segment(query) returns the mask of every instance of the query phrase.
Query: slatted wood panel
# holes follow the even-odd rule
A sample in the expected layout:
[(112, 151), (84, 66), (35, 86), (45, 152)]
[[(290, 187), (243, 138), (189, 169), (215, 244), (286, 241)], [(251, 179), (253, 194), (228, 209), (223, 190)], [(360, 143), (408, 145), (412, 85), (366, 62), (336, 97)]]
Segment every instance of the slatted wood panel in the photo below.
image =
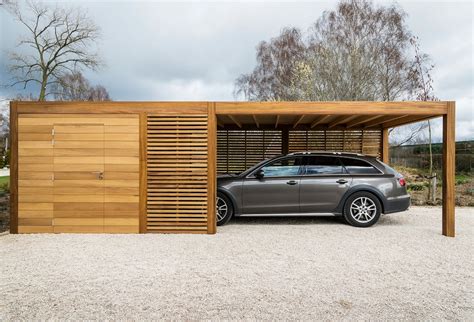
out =
[(139, 174), (138, 137), (138, 117), (134, 115), (103, 115), (47, 114), (45, 115), (20, 115), (19, 120), (19, 178), (19, 204), (20, 232), (138, 232), (138, 178)]
[(259, 162), (265, 159), (282, 154), (282, 136), (281, 131), (273, 130), (219, 130), (217, 137), (217, 169), (218, 173), (238, 173)]
[[(218, 155), (217, 162), (218, 173), (236, 173), (241, 172), (254, 164), (267, 158), (282, 154), (282, 133), (278, 130), (261, 131), (239, 130), (218, 130)], [(288, 140), (288, 149), (289, 153), (303, 151), (332, 151), (360, 153), (374, 156), (381, 157), (381, 148), (382, 130), (290, 130)]]
[(182, 115), (178, 116), (154, 115), (148, 115), (147, 130), (147, 232), (183, 232), (206, 233), (208, 220), (207, 213), (208, 191), (208, 119), (207, 115)]
[(306, 151), (339, 151), (357, 153), (362, 153), (368, 155), (380, 157), (381, 153), (380, 147), (381, 145), (382, 135), (381, 130), (316, 130), (312, 131), (289, 131), (289, 152)]

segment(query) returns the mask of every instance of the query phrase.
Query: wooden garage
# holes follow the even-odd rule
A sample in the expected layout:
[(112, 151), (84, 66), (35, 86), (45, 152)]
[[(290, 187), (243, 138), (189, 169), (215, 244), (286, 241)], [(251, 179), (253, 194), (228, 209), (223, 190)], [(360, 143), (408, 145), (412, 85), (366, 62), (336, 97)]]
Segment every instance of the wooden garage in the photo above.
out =
[(320, 150), (354, 152), (377, 156), (388, 162), (388, 129), (394, 127), (436, 117), (443, 117), (443, 215), (442, 234), (454, 237), (454, 149), (455, 103), (451, 102), (11, 102), (11, 233), (61, 233), (65, 232), (94, 233), (216, 233), (215, 211), (216, 173), (238, 172), (268, 157), (303, 150)]

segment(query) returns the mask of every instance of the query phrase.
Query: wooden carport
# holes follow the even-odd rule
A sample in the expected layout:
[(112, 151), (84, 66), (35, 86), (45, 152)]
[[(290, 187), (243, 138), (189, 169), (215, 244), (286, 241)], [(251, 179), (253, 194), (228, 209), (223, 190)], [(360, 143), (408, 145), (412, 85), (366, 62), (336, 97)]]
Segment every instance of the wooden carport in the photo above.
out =
[[(279, 137), (276, 152), (284, 153), (294, 149), (320, 149), (359, 152), (380, 156), (383, 161), (388, 162), (388, 129), (399, 126), (436, 117), (443, 117), (443, 235), (455, 236), (454, 206), (455, 102), (11, 102), (11, 232), (127, 232), (216, 233), (215, 214), (216, 175), (218, 169), (224, 170), (221, 145), (223, 137), (228, 141), (229, 133), (244, 136), (244, 150), (247, 137), (258, 137), (253, 144), (265, 146), (265, 131), (270, 131), (270, 137)], [(248, 162), (259, 161), (267, 155), (258, 153)]]

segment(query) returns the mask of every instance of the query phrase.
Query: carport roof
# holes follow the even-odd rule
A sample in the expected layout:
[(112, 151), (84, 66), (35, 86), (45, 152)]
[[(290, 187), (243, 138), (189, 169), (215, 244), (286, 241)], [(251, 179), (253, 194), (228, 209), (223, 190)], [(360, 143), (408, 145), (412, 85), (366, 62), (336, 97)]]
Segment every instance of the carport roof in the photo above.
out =
[(216, 102), (216, 110), (218, 127), (228, 129), (277, 129), (281, 128), (296, 129), (377, 129), (390, 128), (439, 117), (447, 113), (446, 102), (345, 102), (336, 102)]

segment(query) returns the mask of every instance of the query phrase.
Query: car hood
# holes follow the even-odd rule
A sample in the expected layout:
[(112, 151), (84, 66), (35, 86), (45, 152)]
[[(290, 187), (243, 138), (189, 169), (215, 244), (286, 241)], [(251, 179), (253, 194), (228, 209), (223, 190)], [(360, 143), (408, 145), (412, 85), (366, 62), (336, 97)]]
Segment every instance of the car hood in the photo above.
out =
[(218, 179), (224, 179), (237, 178), (238, 176), (234, 174), (220, 174), (222, 175), (218, 175), (217, 178)]

